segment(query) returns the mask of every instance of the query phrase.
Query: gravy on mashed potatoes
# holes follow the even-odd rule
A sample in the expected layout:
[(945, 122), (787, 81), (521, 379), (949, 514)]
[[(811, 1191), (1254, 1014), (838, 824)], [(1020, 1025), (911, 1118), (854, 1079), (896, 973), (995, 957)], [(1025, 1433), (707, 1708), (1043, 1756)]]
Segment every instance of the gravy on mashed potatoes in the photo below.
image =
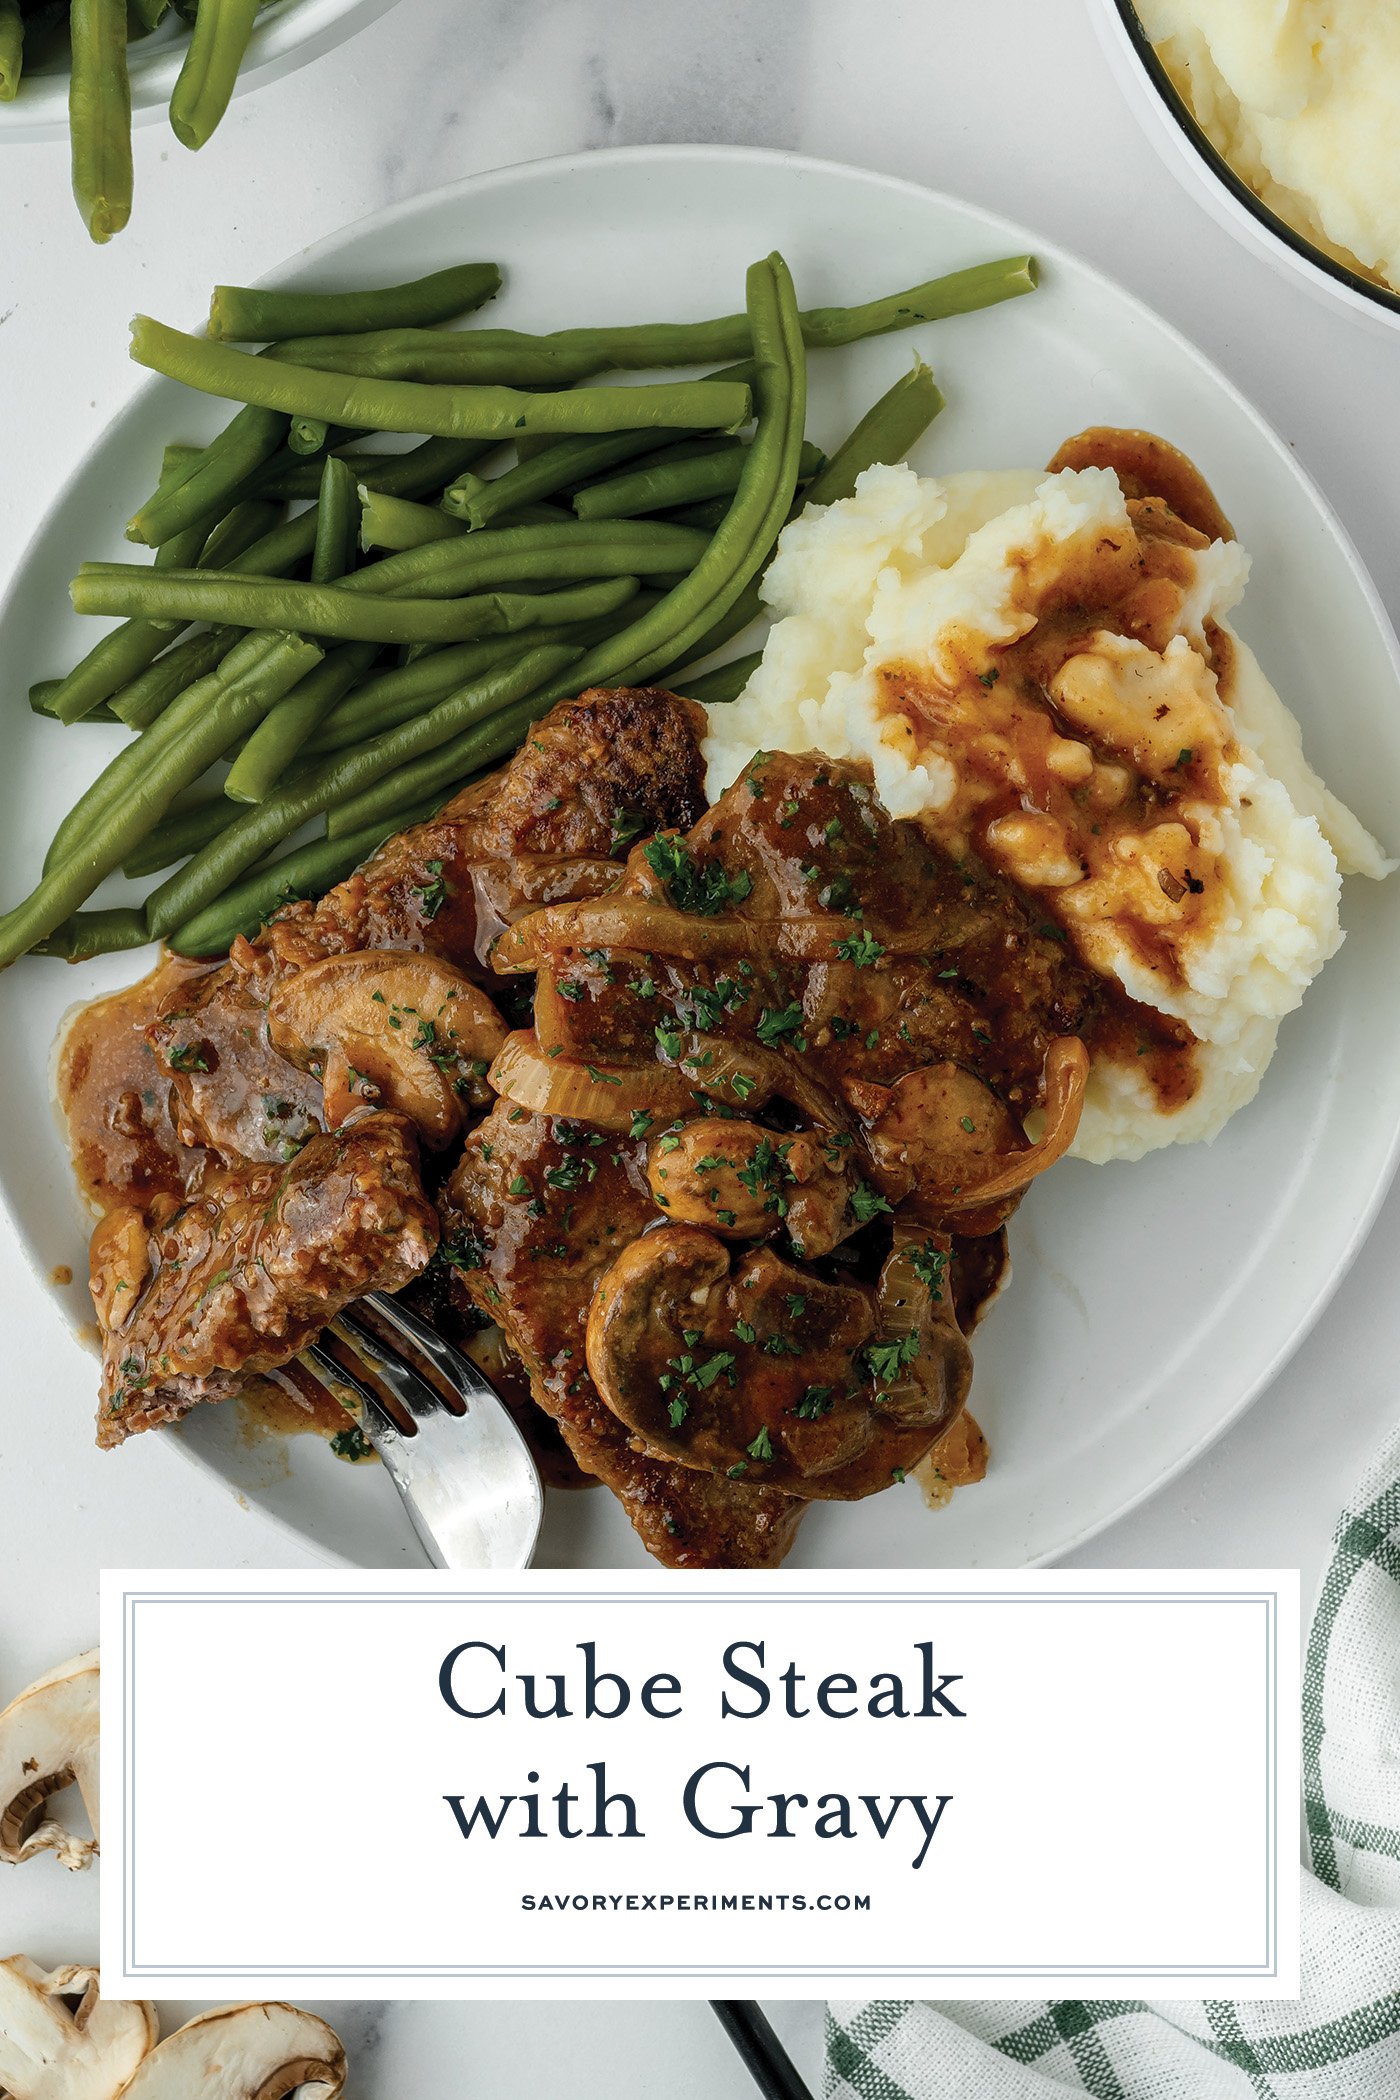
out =
[(1047, 924), (1094, 973), (1170, 1025), (1169, 1049), (1108, 1024), (1089, 1041), (1093, 1069), (1074, 1152), (1092, 1160), (1134, 1157), (1169, 1142), (1211, 1138), (1257, 1090), (1284, 1016), (1338, 945), (1341, 875), (1387, 873), (1382, 850), (1307, 766), (1297, 725), (1226, 618), (1244, 591), (1249, 563), (1200, 475), (1178, 451), (1140, 432), (1094, 431), (1066, 445), (1047, 470), (920, 477), (902, 465), (868, 469), (852, 497), (789, 524), (764, 586), (775, 619), (761, 663), (738, 701), (711, 710), (707, 790), (713, 799), (733, 782), (759, 746), (866, 760), (889, 813), (918, 820), (951, 856), (977, 859), (1034, 896)]
[(1355, 270), (1400, 290), (1400, 8), (1371, 0), (1142, 0), (1135, 0), (1139, 18), (1177, 90), (1214, 146), (1266, 205), (1323, 251)]

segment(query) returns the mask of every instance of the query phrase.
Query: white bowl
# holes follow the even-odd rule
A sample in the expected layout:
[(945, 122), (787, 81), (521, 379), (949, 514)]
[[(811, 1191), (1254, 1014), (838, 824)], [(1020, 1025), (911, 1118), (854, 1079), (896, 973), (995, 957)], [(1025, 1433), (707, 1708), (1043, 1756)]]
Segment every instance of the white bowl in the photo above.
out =
[(1164, 160), (1224, 227), (1270, 261), (1276, 269), (1334, 307), (1341, 306), (1388, 333), (1400, 328), (1400, 294), (1378, 285), (1334, 259), (1262, 202), (1216, 149), (1169, 78), (1142, 27), (1132, 0), (1090, 0), (1090, 12), (1102, 47), (1131, 107)]
[[(274, 0), (261, 14), (238, 75), (235, 95), (288, 73), (343, 42), (389, 9), (396, 0)], [(0, 106), (0, 145), (67, 138), (69, 69), (62, 54), (46, 63), (25, 68), (16, 100)], [(172, 9), (156, 32), (128, 46), (133, 126), (164, 116), (190, 39), (187, 25)]]

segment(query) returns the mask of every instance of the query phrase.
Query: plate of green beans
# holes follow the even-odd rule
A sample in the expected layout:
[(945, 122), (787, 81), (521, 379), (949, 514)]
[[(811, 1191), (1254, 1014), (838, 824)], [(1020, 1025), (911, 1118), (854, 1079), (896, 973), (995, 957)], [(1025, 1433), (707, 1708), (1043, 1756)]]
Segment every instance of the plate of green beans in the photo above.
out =
[[(1335, 522), (1272, 434), (1189, 344), (1095, 272), (1009, 223), (912, 185), (782, 154), (677, 146), (590, 154), (480, 176), (347, 229), (253, 287), (214, 286), (206, 313), (136, 317), (129, 349), (148, 376), (40, 521), (0, 609), (7, 759), (0, 777), (0, 1040), (9, 1097), (0, 1128), (0, 1183), (39, 1278), (84, 1277), (86, 1231), (51, 1102), (50, 1051), (66, 1008), (142, 976), (162, 942), (191, 957), (217, 957), (288, 898), (323, 893), (391, 835), (508, 759), (549, 705), (592, 684), (658, 684), (720, 707), (743, 687), (764, 637), (763, 575), (785, 523), (807, 505), (838, 500), (870, 464), (906, 459), (923, 473), (1033, 464), (1094, 422), (1158, 428), (1210, 465), (1257, 563), (1251, 617), (1304, 678), (1378, 692), (1394, 674), (1372, 595)], [(1018, 1241), (1017, 1319), (990, 1322), (978, 1359), (999, 1461), (982, 1488), (932, 1518), (916, 1493), (837, 1507), (797, 1547), (834, 1565), (1020, 1564), (1055, 1553), (1112, 1518), (1221, 1425), (1209, 1406), (1127, 1424), (1108, 1469), (1073, 1460), (1105, 1431), (1081, 1301), (1056, 1279), (1112, 1277), (1120, 1221), (1099, 1193), (1106, 1170), (1067, 1168), (1057, 1187), (1053, 1261), (1038, 1256), (1033, 1201)], [(170, 1439), (324, 1555), (364, 1566), (412, 1565), (418, 1550), (386, 1480), (329, 1464), (317, 1437), (252, 1441), (238, 1404), (197, 1409)], [(540, 1551), (544, 1564), (618, 1566), (640, 1551), (612, 1496), (552, 1497)], [(1365, 768), (1346, 722), (1323, 709), (1308, 730), (1327, 778), (1366, 811)], [(1297, 1020), (1288, 1055), (1323, 1071), (1335, 1015), (1326, 987)], [(1385, 931), (1357, 917), (1328, 982), (1343, 999), (1350, 971), (1382, 968)], [(62, 1434), (88, 1435), (88, 1379), (62, 1397)], [(75, 1329), (88, 1315), (82, 1280), (55, 1288)], [(1298, 546), (1324, 567), (1308, 592), (1295, 587)]]
[(234, 95), (286, 73), (336, 46), (392, 6), (395, 0), (0, 0), (0, 145), (69, 137), (74, 201), (94, 241), (105, 242), (127, 225), (133, 202), (132, 127), (155, 120), (166, 120), (182, 147), (198, 151), (212, 139)]

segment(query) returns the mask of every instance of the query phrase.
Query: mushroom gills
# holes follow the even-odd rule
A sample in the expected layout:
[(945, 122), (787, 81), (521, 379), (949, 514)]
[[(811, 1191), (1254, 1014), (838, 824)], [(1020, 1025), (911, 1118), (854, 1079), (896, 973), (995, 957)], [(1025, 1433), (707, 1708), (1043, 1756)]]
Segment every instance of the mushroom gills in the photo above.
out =
[[(0, 1861), (17, 1864), (51, 1849), (62, 1864), (72, 1870), (86, 1869), (99, 1846), (98, 1740), (99, 1718), (99, 1653), (94, 1649), (64, 1663), (34, 1682), (0, 1713)], [(49, 1797), (76, 1783), (92, 1828), (91, 1838), (76, 1835), (42, 1813)]]

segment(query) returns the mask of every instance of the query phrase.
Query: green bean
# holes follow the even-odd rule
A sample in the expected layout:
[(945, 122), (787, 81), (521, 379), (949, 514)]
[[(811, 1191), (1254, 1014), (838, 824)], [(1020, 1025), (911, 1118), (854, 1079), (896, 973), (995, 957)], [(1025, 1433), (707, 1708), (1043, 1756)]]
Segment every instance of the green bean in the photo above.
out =
[(449, 387), (388, 380), (358, 379), (280, 363), (174, 330), (140, 314), (132, 321), (132, 355), (136, 361), (196, 389), (291, 415), (302, 414), (363, 428), (460, 438), (508, 440), (521, 431), (594, 432), (641, 428), (737, 428), (748, 420), (752, 407), (747, 387), (696, 382), (570, 389), (558, 392), (527, 393), (504, 387)]
[(335, 647), (289, 692), (257, 727), (234, 759), (224, 785), (225, 798), (238, 802), (257, 802), (267, 797), (287, 771), (313, 731), (359, 684), (381, 651), (378, 642), (349, 642)]
[(511, 338), (498, 347), (493, 338), (507, 332), (476, 330), (462, 332), (409, 329), (362, 334), (295, 338), (279, 342), (270, 354), (276, 359), (303, 369), (370, 379), (458, 385), (498, 385), (516, 388), (568, 387), (609, 367), (608, 358), (585, 350), (564, 350)]
[[(56, 720), (53, 707), (54, 700), (61, 687), (62, 681), (49, 679), (36, 682), (30, 687), (28, 696), (31, 711), (50, 720)], [(111, 724), (119, 720), (109, 704), (104, 702), (88, 712), (82, 719), (86, 721)]]
[[(460, 781), (513, 752), (532, 725), (547, 711), (552, 688), (548, 683), (522, 701), (482, 718), (442, 747), (406, 764), (328, 812), (326, 829), (329, 837), (342, 837), (399, 805), (405, 795), (440, 798)], [(571, 673), (566, 689), (575, 690)]]
[(760, 651), (733, 660), (716, 669), (675, 687), (686, 696), (708, 706), (736, 700), (763, 659)]
[[(562, 383), (607, 370), (652, 370), (745, 355), (749, 337), (746, 314), (695, 323), (573, 328), (540, 336), (504, 328), (442, 333), (406, 326), (361, 335), (352, 344), (306, 338), (282, 342), (278, 353), (303, 365), (336, 372), (444, 383)], [(1032, 290), (1038, 278), (1034, 258), (1022, 256), (981, 264), (857, 306), (809, 309), (798, 317), (807, 348), (835, 347), (980, 309)]]
[[(141, 878), (181, 861), (219, 835), (235, 818), (238, 807), (220, 792), (182, 808), (173, 808), (122, 862), (122, 874), (131, 879)], [(140, 915), (145, 926), (144, 909)]]
[[(469, 471), (457, 479), (442, 495), (439, 507), (446, 516), (460, 523), (466, 523), (468, 505), (481, 493), (494, 486), (493, 482)], [(567, 520), (572, 513), (561, 506), (542, 502), (535, 503), (526, 502), (513, 505), (505, 514), (511, 525), (531, 523), (559, 523)]]
[[(368, 640), (332, 652), (274, 706), (254, 730), (233, 763), (225, 783), (225, 796), (236, 801), (259, 802), (270, 792), (325, 714), (359, 682), (378, 653), (378, 643)], [(323, 469), (311, 573), (312, 585), (332, 584), (353, 569), (358, 533), (359, 500), (354, 475), (344, 462), (329, 456)]]
[[(872, 465), (892, 463), (903, 458), (929, 427), (945, 405), (930, 368), (917, 357), (912, 367), (877, 400), (804, 493), (800, 509), (829, 504), (853, 495), (859, 475)], [(759, 577), (755, 577), (727, 613), (697, 640), (680, 674), (715, 652), (763, 613)]]
[(643, 684), (686, 654), (714, 623), (723, 619), (767, 559), (790, 508), (796, 488), (806, 406), (806, 368), (802, 334), (790, 274), (780, 255), (751, 266), (747, 286), (754, 349), (758, 364), (758, 422), (730, 511), (694, 570), (643, 618), (598, 646), (575, 668), (579, 688), (616, 681), (624, 672), (629, 682)]
[[(185, 639), (155, 659), (114, 694), (108, 705), (112, 715), (137, 731), (146, 727), (188, 686), (214, 669), (238, 637), (236, 630), (226, 629), (207, 629)], [(86, 719), (102, 715), (100, 705)]]
[(169, 624), (140, 618), (130, 620), (101, 638), (73, 670), (60, 681), (50, 709), (55, 719), (67, 725), (81, 720), (122, 689), (158, 657), (170, 638)]
[[(263, 541), (280, 519), (280, 505), (252, 497), (235, 505), (209, 534), (193, 566), (207, 570), (222, 570), (231, 566), (243, 555)], [(186, 566), (174, 561), (167, 563), (160, 560), (165, 551), (164, 545), (157, 553), (156, 567), (179, 567)]]
[(401, 551), (436, 540), (460, 536), (470, 530), (465, 523), (436, 508), (385, 495), (364, 486), (363, 491), (360, 529), (362, 549)]
[[(103, 701), (127, 696), (128, 689), (155, 665), (179, 620), (136, 618), (106, 634), (64, 678), (52, 705), (56, 718), (68, 724), (81, 719)], [(316, 520), (312, 511), (275, 527), (250, 547), (230, 560), (229, 567), (240, 575), (280, 575), (311, 556)], [(164, 691), (164, 673), (155, 679), (155, 692)], [(124, 713), (123, 717), (137, 726), (138, 718)]]
[(207, 906), (269, 849), (311, 818), (364, 789), (413, 758), (453, 740), (461, 726), (508, 707), (562, 670), (575, 652), (562, 646), (544, 646), (449, 696), (428, 714), (301, 772), (264, 801), (250, 806), (215, 840), (157, 888), (147, 900), (147, 922), (154, 937), (163, 937)]
[[(585, 521), (636, 516), (732, 492), (737, 486), (745, 463), (741, 447), (643, 468), (589, 485), (573, 497), (574, 514)], [(825, 457), (816, 446), (804, 442), (799, 461), (799, 479), (809, 479), (825, 465)]]
[(42, 941), (35, 944), (31, 952), (75, 962), (87, 960), (99, 954), (140, 948), (149, 942), (144, 913), (139, 907), (125, 906), (92, 911), (76, 911)]
[(314, 456), (323, 453), (327, 448), (331, 427), (328, 423), (321, 419), (298, 416), (291, 419), (287, 442), (291, 452), (300, 456)]
[[(222, 690), (183, 732), (153, 744), (129, 792), (101, 812), (69, 855), (40, 880), (33, 892), (0, 921), (0, 968), (52, 933), (83, 903), (165, 813), (177, 793), (196, 779), (230, 742), (266, 710), (299, 677), (316, 654), (313, 646), (293, 636), (259, 636), (257, 656), (247, 644), (239, 675), (225, 677)], [(146, 735), (159, 740), (169, 714)]]
[(154, 547), (187, 527), (223, 516), (254, 473), (282, 448), (288, 429), (288, 417), (263, 408), (244, 408), (206, 449), (191, 474), (169, 487), (162, 486), (132, 517), (125, 530), (128, 538)]
[(227, 109), (253, 30), (261, 0), (200, 0), (183, 64), (171, 95), (169, 112), (172, 129), (184, 147), (198, 151), (212, 137)]
[[(86, 565), (70, 587), (74, 608), (82, 613), (121, 612), (142, 604), (155, 616), (203, 618), (252, 629), (287, 629), (335, 639), (398, 643), (425, 641), (451, 642), (543, 624), (546, 598), (535, 593), (494, 590), (456, 597), (374, 597), (353, 592), (349, 586), (371, 572), (362, 572), (338, 586), (320, 586), (188, 571), (164, 577), (126, 565)], [(513, 578), (528, 582), (532, 566), (541, 579), (553, 581), (571, 574), (600, 580), (585, 591), (553, 594), (571, 601), (568, 617), (586, 617), (610, 607), (615, 589), (635, 585), (636, 571), (619, 573), (603, 552), (590, 561), (584, 551), (567, 561), (559, 555), (532, 563), (524, 555), (499, 565)], [(675, 573), (654, 551), (649, 573)]]
[[(43, 863), (46, 877), (83, 845), (96, 822), (111, 809), (136, 795), (153, 758), (197, 724), (207, 711), (219, 709), (227, 692), (242, 693), (248, 679), (268, 658), (270, 636), (256, 633), (239, 637), (204, 674), (175, 696), (161, 715), (135, 739), (118, 751), (60, 822)], [(301, 663), (308, 670), (319, 652), (309, 643)], [(224, 745), (213, 750), (210, 761), (222, 755)]]
[[(345, 579), (337, 593), (409, 600), (444, 600), (500, 584), (526, 585), (625, 575), (678, 574), (695, 566), (710, 545), (706, 536), (659, 522), (622, 520), (586, 524), (570, 519), (559, 525), (514, 527), (452, 540), (427, 543), (392, 556)], [(217, 619), (234, 625), (296, 627), (358, 639), (467, 639), (449, 634), (450, 621), (427, 622), (424, 635), (386, 634), (354, 617), (338, 596), (330, 601), (317, 598), (313, 586), (287, 582), (279, 577), (244, 578), (246, 558), (239, 575), (152, 570), (122, 563), (84, 562), (71, 587), (76, 610), (89, 613), (138, 611), (147, 618)], [(323, 629), (316, 620), (332, 614), (339, 624)]]
[[(305, 756), (321, 755), (353, 745), (420, 714), (460, 686), (485, 671), (543, 643), (569, 643), (582, 650), (620, 624), (617, 610), (594, 619), (445, 647), (413, 661), (378, 673), (350, 693), (326, 718), (304, 748)], [(656, 601), (656, 594), (638, 592), (625, 611)]]
[(22, 74), (24, 26), (18, 0), (0, 0), (0, 101), (12, 101), (17, 94)]
[(129, 0), (130, 11), (137, 19), (142, 34), (149, 34), (156, 29), (169, 11), (171, 0)]
[[(449, 514), (465, 515), (472, 526), (478, 529), (525, 503), (567, 490), (606, 472), (612, 467), (655, 451), (655, 435), (649, 431), (631, 431), (594, 436), (562, 437), (528, 456), (518, 443), (519, 464), (472, 493), (462, 508), (444, 498)], [(751, 383), (756, 369), (750, 359), (709, 375), (701, 384)], [(678, 433), (681, 439), (694, 433)]]
[(317, 519), (310, 574), (312, 584), (332, 584), (353, 571), (357, 558), (361, 507), (356, 478), (352, 469), (344, 462), (330, 455), (323, 465), (316, 515)]
[(262, 289), (219, 285), (211, 299), (208, 332), (213, 339), (271, 341), (311, 334), (342, 334), (409, 325), (432, 326), (472, 312), (496, 296), (503, 279), (496, 264), (468, 264), (455, 266), (398, 286), (330, 294), (299, 289)]
[(93, 241), (103, 244), (127, 224), (132, 198), (131, 109), (127, 56), (126, 0), (72, 0), (70, 11), (71, 62), (69, 100), (73, 193)]

